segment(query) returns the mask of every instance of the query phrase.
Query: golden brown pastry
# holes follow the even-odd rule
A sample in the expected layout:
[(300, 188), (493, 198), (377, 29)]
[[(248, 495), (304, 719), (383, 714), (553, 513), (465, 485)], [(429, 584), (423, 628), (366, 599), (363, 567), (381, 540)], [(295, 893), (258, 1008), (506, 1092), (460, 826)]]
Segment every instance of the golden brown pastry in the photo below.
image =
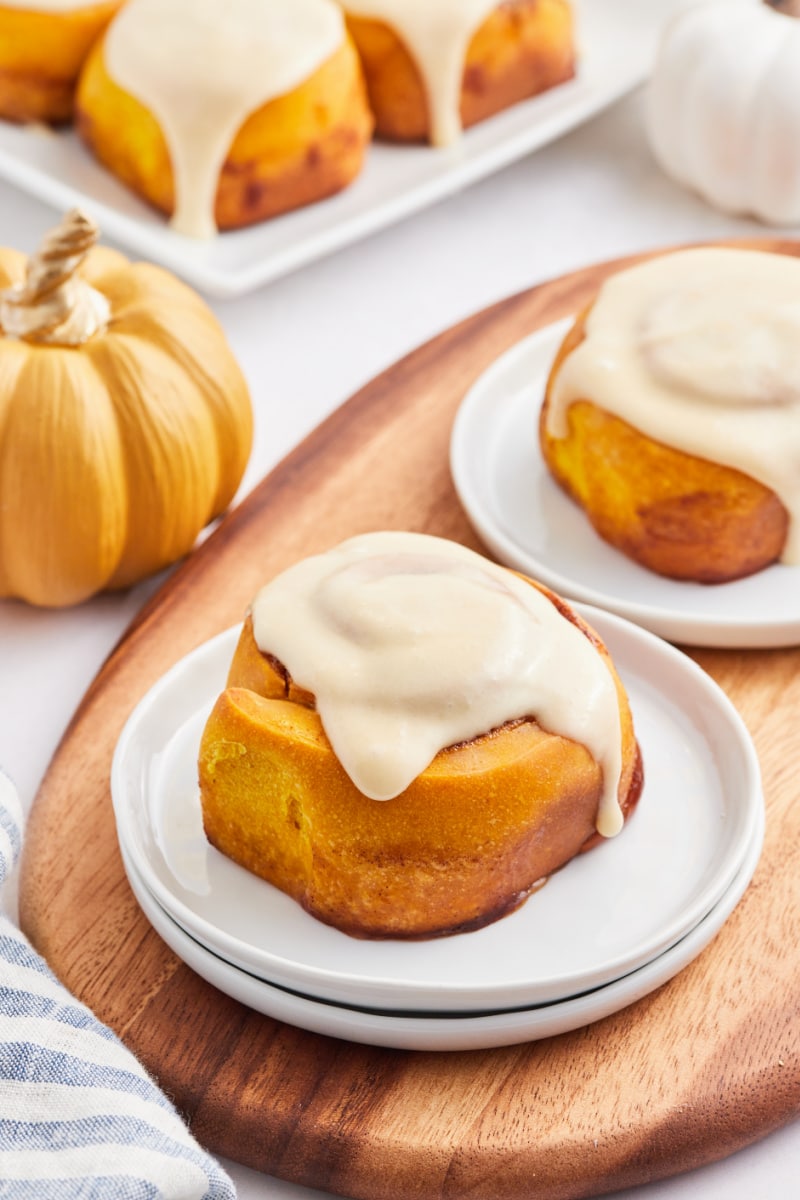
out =
[[(197, 237), (255, 223), (332, 195), (348, 185), (360, 171), (373, 128), (359, 60), (334, 0), (239, 0), (222, 6), (213, 0), (131, 0), (90, 56), (80, 80), (76, 104), (77, 127), (84, 141), (103, 164), (134, 191), (170, 217), (178, 230)], [(164, 53), (164, 41), (174, 42), (174, 53)]]
[[(357, 937), (432, 937), (481, 927), (519, 906), (548, 875), (602, 839), (597, 824), (617, 833), (638, 798), (643, 775), (627, 697), (604, 645), (576, 614), (550, 592), (451, 543), (421, 535), (369, 534), (298, 565), (260, 592), (242, 630), (225, 688), (206, 723), (198, 759), (205, 834), (222, 853), (292, 896), (317, 918)], [(541, 702), (559, 671), (568, 705), (597, 688), (604, 699), (588, 722), (602, 750), (543, 727), (516, 692), (522, 678), (510, 679), (510, 715), (496, 723), (503, 696), (492, 696), (503, 659), (518, 652), (523, 664), (509, 667), (513, 675), (548, 675)], [(458, 679), (479, 723), (490, 700), (486, 729), (435, 752), (430, 744), (397, 792), (397, 782), (376, 798), (372, 784), (414, 756), (417, 737), (437, 722), (457, 719), (441, 710), (462, 705), (450, 690)], [(285, 646), (300, 638), (299, 654), (331, 671), (319, 698), (256, 640), (256, 631)], [(480, 654), (459, 636), (459, 612), (449, 606), (457, 596), (462, 611), (477, 603), (477, 618), (499, 606), (501, 630), (481, 625)], [(545, 624), (530, 634), (543, 660), (533, 670), (526, 641), (525, 592)], [(310, 607), (284, 581), (325, 568)], [(371, 675), (378, 690), (352, 720), (352, 680)], [(594, 678), (591, 688), (569, 673), (574, 660)], [(404, 707), (410, 688), (414, 700), (410, 715)], [(486, 645), (496, 660), (482, 663)], [(442, 695), (431, 681), (444, 679)]]
[(90, 49), (120, 6), (123, 0), (106, 0), (102, 3), (82, 4), (73, 0), (30, 0), (29, 4), (0, 4), (0, 117), (19, 122), (66, 123), (72, 118), (74, 91), (78, 76)]
[(674, 579), (716, 584), (747, 576), (779, 560), (797, 562), (796, 522), (789, 518), (797, 510), (796, 461), (799, 388), (793, 364), (800, 325), (790, 303), (800, 285), (800, 264), (783, 256), (716, 248), (676, 252), (627, 271), (607, 283), (589, 309), (579, 316), (559, 349), (550, 373), (538, 427), (543, 458), (556, 480), (582, 508), (600, 536), (641, 565)]
[(362, 60), (378, 135), (396, 141), (429, 141), (441, 145), (453, 141), (458, 131), (573, 77), (575, 70), (574, 18), (568, 0), (507, 0), (503, 3), (455, 0), (344, 0), (348, 24)]

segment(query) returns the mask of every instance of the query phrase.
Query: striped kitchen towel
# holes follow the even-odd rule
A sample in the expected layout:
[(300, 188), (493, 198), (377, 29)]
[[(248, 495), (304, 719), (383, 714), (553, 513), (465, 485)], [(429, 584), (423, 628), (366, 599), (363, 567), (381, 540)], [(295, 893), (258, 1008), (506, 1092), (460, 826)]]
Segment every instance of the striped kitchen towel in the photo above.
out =
[[(236, 1195), (230, 1179), (193, 1139), (176, 1111), (123, 1044), (63, 987), (9, 918), (0, 912), (0, 1199), (5, 1200), (226, 1200)], [(7, 777), (0, 772), (0, 885), (7, 879), (20, 852), (23, 819), (17, 793)]]

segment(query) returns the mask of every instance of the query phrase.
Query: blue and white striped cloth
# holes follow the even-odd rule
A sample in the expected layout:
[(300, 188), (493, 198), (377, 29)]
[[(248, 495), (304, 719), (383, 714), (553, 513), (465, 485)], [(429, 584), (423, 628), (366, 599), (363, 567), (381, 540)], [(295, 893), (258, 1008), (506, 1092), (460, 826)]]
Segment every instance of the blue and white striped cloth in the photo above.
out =
[[(0, 912), (0, 1199), (5, 1200), (232, 1200), (236, 1192), (228, 1176), (195, 1142), (178, 1113), (123, 1044), (62, 986), (9, 918)], [(15, 788), (0, 771), (0, 886), (8, 878), (21, 849), (23, 816)]]

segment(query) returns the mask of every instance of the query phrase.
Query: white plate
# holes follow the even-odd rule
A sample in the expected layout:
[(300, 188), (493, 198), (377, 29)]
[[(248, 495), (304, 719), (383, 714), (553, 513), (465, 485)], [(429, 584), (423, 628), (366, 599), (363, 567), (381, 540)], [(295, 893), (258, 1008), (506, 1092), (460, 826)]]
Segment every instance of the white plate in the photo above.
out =
[(708, 647), (775, 647), (800, 644), (800, 568), (776, 565), (746, 579), (714, 586), (670, 580), (638, 566), (599, 537), (578, 505), (572, 502), (551, 477), (539, 450), (538, 421), (548, 373), (556, 350), (572, 321), (567, 319), (531, 335), (502, 355), (480, 376), (461, 403), (452, 431), (450, 453), (451, 472), (457, 493), (478, 536), (498, 560), (534, 576), (564, 596), (610, 610), (672, 641)]
[(591, 117), (645, 79), (650, 69), (659, 33), (676, 0), (576, 0), (581, 51), (579, 76), (568, 84), (517, 106), (468, 131), (460, 146), (447, 150), (373, 144), (362, 176), (338, 196), (245, 230), (226, 233), (208, 242), (196, 242), (171, 231), (162, 217), (142, 203), (93, 160), (72, 131), (53, 133), (0, 122), (0, 175), (61, 211), (78, 204), (90, 212), (108, 237), (169, 268), (209, 293), (227, 297), (244, 293), (411, 214), (500, 169)]
[(516, 1011), (472, 1016), (391, 1014), (365, 1011), (322, 1002), (277, 988), (229, 964), (192, 939), (157, 903), (123, 852), (123, 858), (131, 887), (149, 921), (171, 949), (200, 976), (221, 991), (258, 1012), (312, 1032), (365, 1044), (410, 1050), (436, 1051), (485, 1049), (541, 1039), (578, 1029), (631, 1005), (674, 977), (709, 944), (742, 896), (756, 868), (763, 840), (763, 812), (740, 870), (718, 903), (682, 940), (654, 960), (625, 977), (582, 996), (544, 1006)]
[(681, 938), (705, 916), (730, 884), (752, 842), (762, 806), (758, 763), (749, 737), (733, 707), (713, 681), (683, 654), (642, 630), (606, 613), (587, 614), (607, 643), (629, 693), (645, 766), (645, 787), (638, 809), (621, 835), (572, 861), (516, 912), (480, 930), (447, 938), (422, 941), (366, 941), (349, 937), (313, 918), (291, 899), (211, 848), (203, 836), (197, 785), (197, 750), (205, 718), (224, 681), (238, 631), (231, 630), (194, 651), (167, 673), (136, 708), (121, 735), (113, 761), (111, 786), (120, 843), (158, 903), (191, 935), (224, 959), (270, 982), (325, 1000), (380, 1009), (458, 1012), (507, 1009), (558, 1000), (604, 984), (650, 960)]

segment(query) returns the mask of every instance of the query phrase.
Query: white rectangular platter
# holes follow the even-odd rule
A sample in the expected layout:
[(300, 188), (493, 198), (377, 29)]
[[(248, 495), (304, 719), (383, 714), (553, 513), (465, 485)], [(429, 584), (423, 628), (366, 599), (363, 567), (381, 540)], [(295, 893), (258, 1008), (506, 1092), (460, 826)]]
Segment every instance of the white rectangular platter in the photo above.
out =
[(444, 150), (418, 146), (371, 145), (363, 173), (347, 190), (332, 198), (241, 231), (227, 232), (211, 240), (198, 242), (173, 232), (162, 216), (141, 202), (94, 161), (71, 130), (55, 132), (0, 122), (0, 176), (60, 211), (79, 205), (92, 215), (106, 235), (134, 253), (161, 264), (204, 292), (221, 297), (245, 294), (293, 270), (410, 215), (547, 144), (595, 114), (644, 81), (649, 72), (661, 30), (677, 0), (574, 0), (579, 32), (579, 69), (575, 80), (512, 108), (468, 131), (458, 145)]

